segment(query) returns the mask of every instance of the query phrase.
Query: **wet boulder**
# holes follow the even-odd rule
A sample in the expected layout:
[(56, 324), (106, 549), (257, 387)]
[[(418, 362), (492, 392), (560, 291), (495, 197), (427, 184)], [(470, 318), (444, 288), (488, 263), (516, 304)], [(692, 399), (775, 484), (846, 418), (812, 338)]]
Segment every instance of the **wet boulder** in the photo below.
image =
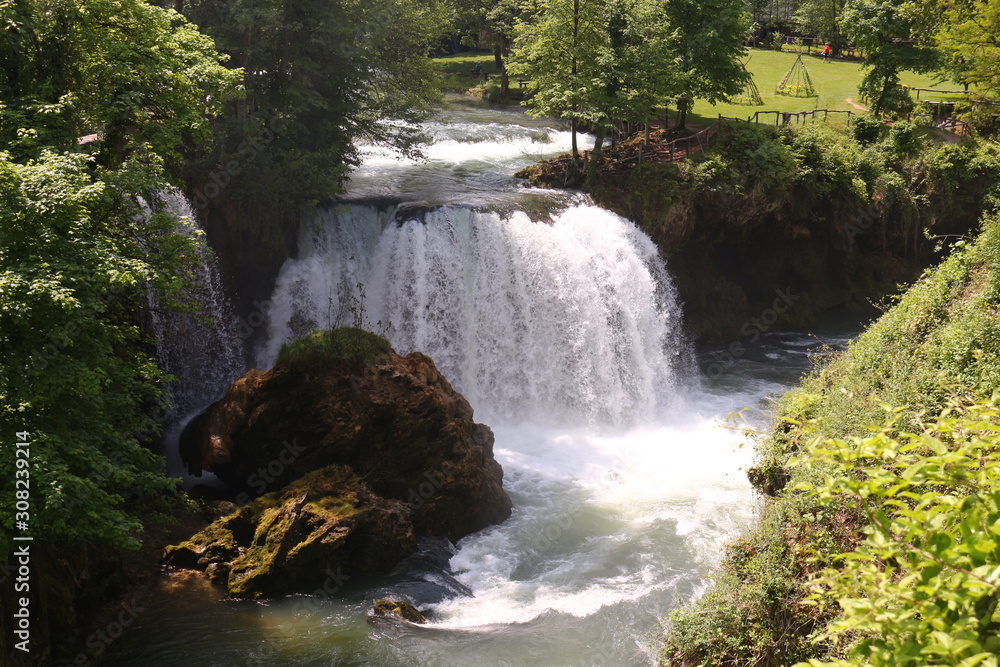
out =
[(354, 574), (385, 573), (416, 549), (409, 506), (399, 500), (387, 500), (374, 493), (348, 467), (332, 466), (314, 472), (294, 482), (278, 492), (267, 494), (213, 523), (184, 543), (166, 548), (165, 561), (169, 566), (202, 570), (214, 582), (225, 586), (231, 596), (245, 598), (285, 595), (317, 588), (333, 577), (338, 583)]
[(381, 599), (377, 601), (374, 606), (372, 616), (386, 618), (403, 622), (422, 624), (427, 622), (427, 617), (408, 602)]
[(512, 505), (502, 486), (502, 469), (493, 457), (493, 434), (489, 427), (474, 422), (471, 405), (437, 370), (432, 360), (419, 352), (400, 357), (384, 339), (357, 328), (318, 332), (284, 348), (272, 370), (252, 370), (234, 382), (227, 394), (190, 423), (181, 436), (181, 454), (190, 472), (210, 471), (249, 497), (281, 487), (317, 469), (332, 465), (348, 466), (379, 496), (409, 504), (413, 528), (419, 533), (447, 537), (452, 541), (508, 518)]

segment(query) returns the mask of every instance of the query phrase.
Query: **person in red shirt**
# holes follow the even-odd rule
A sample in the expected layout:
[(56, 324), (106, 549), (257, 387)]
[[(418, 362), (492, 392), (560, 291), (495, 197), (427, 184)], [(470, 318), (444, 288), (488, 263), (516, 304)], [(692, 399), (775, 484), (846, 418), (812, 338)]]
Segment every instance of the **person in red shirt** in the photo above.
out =
[(826, 43), (823, 52), (823, 58), (824, 62), (828, 62), (830, 58), (831, 51), (831, 47), (829, 43)]

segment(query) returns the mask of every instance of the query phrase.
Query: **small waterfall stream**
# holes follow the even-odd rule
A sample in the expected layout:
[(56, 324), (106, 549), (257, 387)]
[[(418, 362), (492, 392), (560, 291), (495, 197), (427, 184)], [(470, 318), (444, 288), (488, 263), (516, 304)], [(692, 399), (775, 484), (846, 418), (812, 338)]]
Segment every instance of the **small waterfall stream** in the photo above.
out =
[[(150, 318), (157, 342), (157, 355), (162, 366), (177, 379), (170, 387), (171, 409), (165, 417), (166, 424), (174, 430), (224, 394), (234, 380), (246, 371), (246, 352), (232, 305), (224, 288), (216, 259), (207, 252), (204, 261), (196, 268), (193, 298), (201, 305), (195, 313), (166, 313), (156, 307), (155, 298), (151, 296)], [(179, 226), (190, 234), (195, 232), (197, 218), (185, 196), (177, 190), (159, 193), (168, 211), (177, 218)], [(172, 452), (168, 452), (171, 473), (180, 474)], [(172, 447), (172, 440), (177, 435), (167, 432), (167, 447)]]

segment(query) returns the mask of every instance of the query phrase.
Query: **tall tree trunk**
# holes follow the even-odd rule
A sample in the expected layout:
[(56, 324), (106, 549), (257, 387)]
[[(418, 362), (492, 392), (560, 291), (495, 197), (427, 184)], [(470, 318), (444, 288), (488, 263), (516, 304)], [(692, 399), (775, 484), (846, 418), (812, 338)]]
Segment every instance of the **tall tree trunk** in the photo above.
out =
[(831, 39), (832, 43), (832, 51), (834, 56), (839, 56), (841, 52), (841, 39), (838, 18), (840, 0), (831, 0), (830, 8), (831, 10), (831, 24), (833, 27), (833, 34)]
[(578, 132), (577, 119), (573, 118), (571, 121), (572, 152), (573, 160), (577, 161), (580, 159), (578, 147)]
[(494, 58), (497, 71), (500, 75), (501, 85), (501, 95), (507, 95), (509, 88), (509, 79), (503, 55), (503, 35), (499, 35), (494, 43)]
[(688, 100), (680, 96), (677, 100), (678, 115), (677, 126), (678, 129), (686, 129), (686, 116), (689, 105)]
[(606, 126), (603, 124), (598, 124), (595, 135), (595, 143), (588, 166), (585, 185), (590, 187), (595, 182), (599, 163), (601, 157), (601, 153), (606, 132)]
[[(571, 73), (574, 84), (578, 74), (577, 45), (579, 33), (579, 18), (580, 0), (574, 0), (574, 15), (572, 39), (572, 52)], [(578, 120), (574, 117), (571, 122), (572, 136), (572, 149), (574, 164), (578, 162), (580, 157), (579, 155), (577, 142)]]
[(644, 134), (644, 146), (649, 147), (651, 130), (650, 129), (650, 120), (648, 117), (645, 119)]

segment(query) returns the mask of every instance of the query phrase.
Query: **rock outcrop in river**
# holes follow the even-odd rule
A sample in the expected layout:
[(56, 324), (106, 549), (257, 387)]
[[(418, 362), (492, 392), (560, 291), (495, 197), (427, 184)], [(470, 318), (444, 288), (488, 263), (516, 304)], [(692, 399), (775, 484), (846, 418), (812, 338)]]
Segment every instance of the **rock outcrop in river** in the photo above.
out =
[(170, 566), (203, 570), (213, 582), (225, 585), (231, 596), (252, 598), (311, 590), (324, 585), (324, 579), (340, 579), (355, 573), (384, 573), (416, 549), (409, 507), (401, 501), (384, 499), (373, 493), (348, 467), (332, 466), (312, 473), (292, 483), (279, 492), (267, 494), (214, 523), (184, 543), (166, 548), (165, 557)]
[(345, 573), (383, 571), (415, 549), (414, 533), (444, 536), (454, 541), (509, 517), (512, 503), (502, 488), (502, 469), (492, 456), (493, 434), (487, 426), (474, 423), (471, 405), (438, 372), (432, 360), (417, 352), (404, 357), (393, 352), (385, 340), (358, 329), (339, 329), (332, 332), (318, 332), (283, 349), (275, 366), (269, 371), (251, 370), (235, 382), (225, 396), (188, 424), (180, 440), (182, 456), (190, 472), (210, 471), (247, 498), (272, 491), (210, 526), (187, 543), (168, 549), (168, 564), (203, 569), (216, 581), (225, 581), (232, 595), (255, 597), (290, 592), (312, 584), (307, 579), (324, 563), (340, 566)]

